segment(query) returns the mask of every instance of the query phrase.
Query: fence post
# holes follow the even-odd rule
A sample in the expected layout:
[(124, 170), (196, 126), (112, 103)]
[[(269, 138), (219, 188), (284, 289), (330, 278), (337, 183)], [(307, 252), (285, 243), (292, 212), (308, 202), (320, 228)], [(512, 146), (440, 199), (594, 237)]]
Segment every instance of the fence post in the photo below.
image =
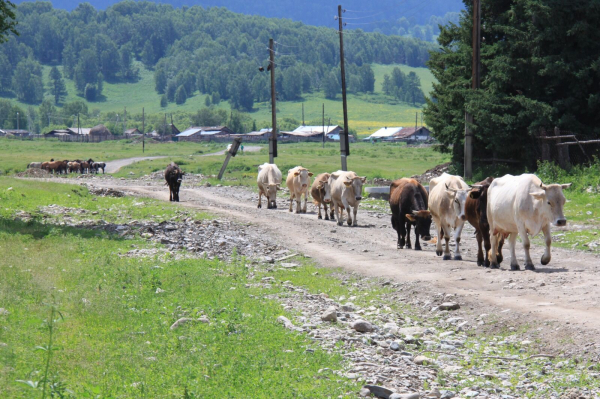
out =
[[(558, 159), (559, 165), (562, 169), (567, 170), (570, 168), (569, 146), (561, 146), (557, 146), (558, 152)], [(559, 127), (554, 127), (554, 136), (560, 136), (561, 134)], [(556, 139), (556, 144), (561, 144), (561, 138)]]

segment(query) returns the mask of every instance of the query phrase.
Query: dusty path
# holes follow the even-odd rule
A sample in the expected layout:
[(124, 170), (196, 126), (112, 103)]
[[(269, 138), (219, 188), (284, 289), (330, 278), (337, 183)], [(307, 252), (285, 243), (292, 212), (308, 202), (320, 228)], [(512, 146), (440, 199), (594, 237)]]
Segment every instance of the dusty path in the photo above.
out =
[[(121, 168), (137, 162), (156, 159), (167, 158), (167, 156), (150, 156), (148, 157), (135, 157), (116, 160), (106, 162), (106, 168), (105, 172), (110, 174), (118, 172)], [(258, 152), (263, 147), (257, 146), (245, 146), (243, 151), (250, 152)], [(199, 155), (198, 156), (202, 157), (211, 156), (224, 155), (226, 151), (225, 149), (217, 152)]]
[[(435, 255), (433, 244), (425, 245), (423, 251), (396, 250), (396, 232), (390, 227), (389, 215), (359, 209), (358, 227), (339, 226), (334, 222), (317, 219), (313, 205), (309, 206), (309, 213), (302, 215), (288, 213), (288, 198), (279, 199), (277, 210), (256, 209), (257, 195), (245, 187), (202, 187), (181, 190), (182, 205), (201, 209), (236, 220), (259, 226), (276, 240), (287, 244), (292, 248), (311, 256), (323, 266), (340, 268), (365, 275), (389, 278), (398, 281), (421, 282), (428, 293), (442, 292), (460, 295), (464, 304), (476, 312), (494, 314), (505, 313), (525, 324), (537, 321), (555, 322), (577, 328), (577, 332), (594, 332), (594, 337), (600, 329), (600, 288), (600, 263), (598, 257), (589, 253), (553, 248), (551, 265), (538, 267), (538, 272), (511, 272), (507, 270), (510, 259), (508, 249), (504, 252), (506, 259), (502, 270), (489, 270), (476, 266), (476, 244), (472, 228), (466, 228), (463, 234), (463, 261), (443, 261)], [(167, 200), (169, 194), (165, 190), (157, 191), (151, 187), (137, 186), (127, 185), (111, 187), (144, 196)], [(544, 248), (532, 247), (532, 257), (539, 260)], [(522, 249), (519, 245), (517, 254), (523, 266)]]

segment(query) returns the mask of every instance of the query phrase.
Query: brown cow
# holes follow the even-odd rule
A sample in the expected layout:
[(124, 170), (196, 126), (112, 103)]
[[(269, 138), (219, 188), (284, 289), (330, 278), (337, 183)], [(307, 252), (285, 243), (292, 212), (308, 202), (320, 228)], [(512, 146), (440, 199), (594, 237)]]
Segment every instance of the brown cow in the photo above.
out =
[(323, 173), (318, 175), (312, 185), (311, 190), (311, 196), (312, 196), (314, 205), (318, 207), (318, 219), (322, 219), (321, 208), (322, 204), (325, 212), (325, 220), (334, 220), (334, 212), (333, 207), (330, 207), (329, 215), (327, 207), (331, 202), (331, 192), (328, 179), (329, 181), (330, 174), (326, 173)]
[(67, 159), (62, 161), (53, 161), (48, 163), (47, 165), (47, 169), (48, 171), (54, 173), (52, 174), (59, 173), (67, 173), (68, 167), (68, 163)]
[(169, 187), (170, 193), (170, 201), (174, 201), (179, 202), (179, 192), (182, 179), (185, 174), (179, 167), (178, 165), (172, 162), (167, 167), (164, 174), (166, 183)]
[(394, 181), (390, 186), (390, 198), (389, 202), (392, 213), (391, 222), (398, 235), (397, 248), (402, 249), (406, 245), (409, 250), (411, 247), (410, 234), (411, 225), (415, 225), (415, 250), (421, 250), (419, 239), (420, 236), (427, 241), (431, 239), (430, 232), (430, 227), (432, 222), (432, 218), (431, 214), (428, 210), (428, 195), (426, 189), (415, 179), (404, 178)]
[[(487, 199), (488, 189), (494, 178), (489, 177), (478, 183), (474, 184), (472, 190), (470, 191), (465, 204), (465, 212), (469, 223), (475, 228), (478, 245), (477, 262), (477, 266), (482, 266), (489, 267), (491, 252), (490, 229), (487, 216)], [(505, 238), (501, 238), (499, 242), (499, 247), (497, 253), (498, 259), (498, 263), (502, 263), (502, 248)], [(485, 250), (485, 261), (482, 247), (482, 240)]]

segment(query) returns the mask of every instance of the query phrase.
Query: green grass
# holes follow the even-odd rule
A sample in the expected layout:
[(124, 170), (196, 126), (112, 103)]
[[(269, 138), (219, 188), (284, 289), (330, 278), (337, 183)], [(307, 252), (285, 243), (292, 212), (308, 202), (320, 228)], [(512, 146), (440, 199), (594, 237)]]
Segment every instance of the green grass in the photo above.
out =
[[(343, 364), (340, 355), (329, 354), (315, 346), (303, 335), (289, 332), (276, 322), (277, 317), (285, 313), (276, 301), (259, 299), (280, 289), (245, 288), (248, 272), (242, 259), (230, 264), (206, 260), (169, 260), (119, 257), (133, 246), (143, 248), (152, 245), (140, 239), (126, 240), (99, 230), (68, 227), (51, 220), (42, 223), (38, 217), (26, 222), (12, 219), (12, 213), (58, 202), (60, 205), (94, 209), (102, 199), (101, 206), (119, 216), (117, 210), (133, 211), (138, 206), (123, 198), (99, 198), (95, 201), (84, 193), (73, 195), (73, 187), (56, 184), (27, 183), (3, 177), (0, 181), (2, 210), (0, 217), (0, 244), (3, 255), (0, 260), (0, 304), (10, 313), (0, 316), (0, 383), (3, 397), (26, 398), (41, 396), (49, 344), (49, 324), (54, 327), (51, 359), (48, 376), (49, 393), (62, 397), (161, 398), (242, 397), (247, 398), (288, 397), (309, 398), (337, 396), (358, 390), (355, 382), (339, 378), (315, 379), (321, 368), (340, 369)], [(319, 280), (318, 289), (329, 291), (339, 284), (324, 273), (323, 277), (312, 276), (307, 268), (299, 279)], [(211, 324), (191, 323), (173, 331), (168, 327), (182, 316), (197, 317), (206, 314)], [(178, 212), (168, 205), (164, 210), (153, 208), (148, 214), (158, 213), (168, 219)], [(49, 322), (52, 307), (60, 311)], [(18, 381), (30, 381), (35, 388)], [(307, 346), (315, 350), (306, 352)]]
[[(6, 174), (24, 171), (30, 162), (48, 161), (52, 159), (87, 159), (91, 158), (97, 161), (105, 161), (133, 157), (161, 155), (173, 155), (184, 156), (214, 152), (222, 149), (226, 144), (196, 143), (185, 142), (177, 143), (173, 142), (167, 143), (155, 143), (151, 141), (146, 142), (145, 152), (142, 152), (142, 142), (135, 143), (130, 140), (106, 141), (101, 143), (81, 143), (61, 142), (55, 139), (26, 141), (0, 138), (0, 174)], [(164, 168), (166, 164), (164, 160), (158, 163)]]
[[(383, 65), (373, 64), (376, 81), (374, 94), (348, 94), (349, 127), (361, 134), (367, 134), (385, 126), (410, 126), (414, 124), (415, 113), (421, 111), (421, 107), (415, 107), (406, 103), (400, 103), (382, 94), (381, 87), (384, 73), (390, 73), (393, 68), (397, 66), (405, 72), (415, 71), (421, 79), (423, 89), (426, 94), (430, 92), (433, 77), (427, 68), (414, 68), (403, 65)], [(197, 92), (181, 105), (171, 103), (165, 108), (160, 107), (160, 95), (155, 91), (153, 71), (146, 69), (142, 63), (135, 63), (141, 72), (138, 81), (127, 83), (104, 83), (103, 97), (100, 101), (88, 102), (89, 111), (115, 112), (121, 115), (126, 107), (129, 114), (140, 114), (144, 107), (146, 114), (159, 114), (181, 112), (194, 113), (205, 106), (205, 95)], [(301, 101), (278, 102), (278, 115), (280, 119), (289, 117), (302, 121), (302, 103), (305, 107), (305, 121), (322, 121), (322, 104), (325, 104), (326, 120), (330, 118), (334, 124), (343, 120), (341, 95), (335, 100), (325, 99), (322, 92), (305, 93)], [(250, 116), (257, 121), (258, 128), (271, 125), (271, 110), (270, 103), (256, 103)], [(68, 95), (64, 102), (83, 99), (77, 95), (73, 80), (65, 79)], [(46, 82), (51, 66), (43, 66), (43, 73)], [(229, 102), (221, 102), (217, 107), (229, 111)], [(13, 100), (25, 109), (30, 105)], [(98, 119), (95, 123), (105, 123), (106, 121)]]
[[(449, 161), (447, 156), (436, 152), (430, 148), (411, 148), (398, 144), (378, 143), (374, 145), (366, 143), (356, 143), (351, 145), (351, 155), (347, 158), (348, 169), (368, 178), (381, 178), (394, 179), (420, 174), (433, 166)], [(275, 161), (285, 177), (288, 170), (300, 164), (314, 173), (332, 172), (340, 169), (339, 143), (326, 143), (325, 148), (319, 143), (297, 143), (295, 144), (280, 144), (278, 148), (278, 156)], [(168, 161), (184, 161), (183, 170), (189, 172), (207, 175), (217, 175), (224, 161), (224, 156), (184, 158), (180, 157), (141, 162), (122, 168), (116, 176), (129, 177), (129, 172), (133, 172), (135, 176), (147, 174), (162, 167)], [(264, 144), (261, 152), (240, 154), (230, 161), (222, 184), (233, 184), (256, 185), (257, 166), (268, 161), (268, 148)], [(218, 180), (209, 180), (217, 184)]]

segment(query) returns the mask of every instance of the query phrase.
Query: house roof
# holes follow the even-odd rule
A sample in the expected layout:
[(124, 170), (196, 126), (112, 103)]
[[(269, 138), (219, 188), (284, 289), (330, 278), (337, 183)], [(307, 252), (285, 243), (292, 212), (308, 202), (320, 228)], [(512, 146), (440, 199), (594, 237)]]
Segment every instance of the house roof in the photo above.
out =
[(427, 127), (421, 126), (423, 127), (416, 127), (418, 128), (413, 127), (400, 129), (402, 130), (395, 134), (394, 135), (395, 138), (406, 138), (411, 136), (423, 129), (429, 132), (429, 128), (428, 130)]
[(66, 129), (72, 134), (75, 134), (88, 135), (92, 128), (81, 128), (74, 127)]
[(293, 133), (303, 133), (307, 136), (311, 136), (317, 134), (322, 134), (324, 130), (327, 134), (328, 134), (332, 132), (337, 129), (341, 129), (341, 127), (337, 125), (326, 125), (325, 127), (323, 126), (300, 126), (293, 131)]
[(369, 136), (369, 138), (376, 138), (389, 137), (395, 135), (404, 129), (401, 127), (385, 127), (378, 130)]
[(177, 133), (177, 137), (187, 137), (192, 136), (202, 131), (202, 129), (197, 127), (193, 128), (190, 128), (178, 134)]
[(244, 134), (240, 134), (240, 136), (261, 136), (267, 134), (269, 134), (273, 131), (270, 129), (261, 129), (260, 131), (256, 131)]
[(128, 134), (132, 134), (136, 132), (137, 130), (137, 133), (142, 133), (136, 128), (131, 128), (133, 129), (129, 129), (125, 130), (125, 133)]
[(177, 137), (187, 137), (192, 136), (199, 133), (202, 135), (212, 135), (225, 132), (230, 130), (225, 126), (205, 126), (203, 127), (191, 127), (181, 133), (177, 134)]
[(4, 132), (5, 134), (22, 135), (29, 134), (31, 133), (27, 130), (23, 129), (3, 129), (2, 132)]

